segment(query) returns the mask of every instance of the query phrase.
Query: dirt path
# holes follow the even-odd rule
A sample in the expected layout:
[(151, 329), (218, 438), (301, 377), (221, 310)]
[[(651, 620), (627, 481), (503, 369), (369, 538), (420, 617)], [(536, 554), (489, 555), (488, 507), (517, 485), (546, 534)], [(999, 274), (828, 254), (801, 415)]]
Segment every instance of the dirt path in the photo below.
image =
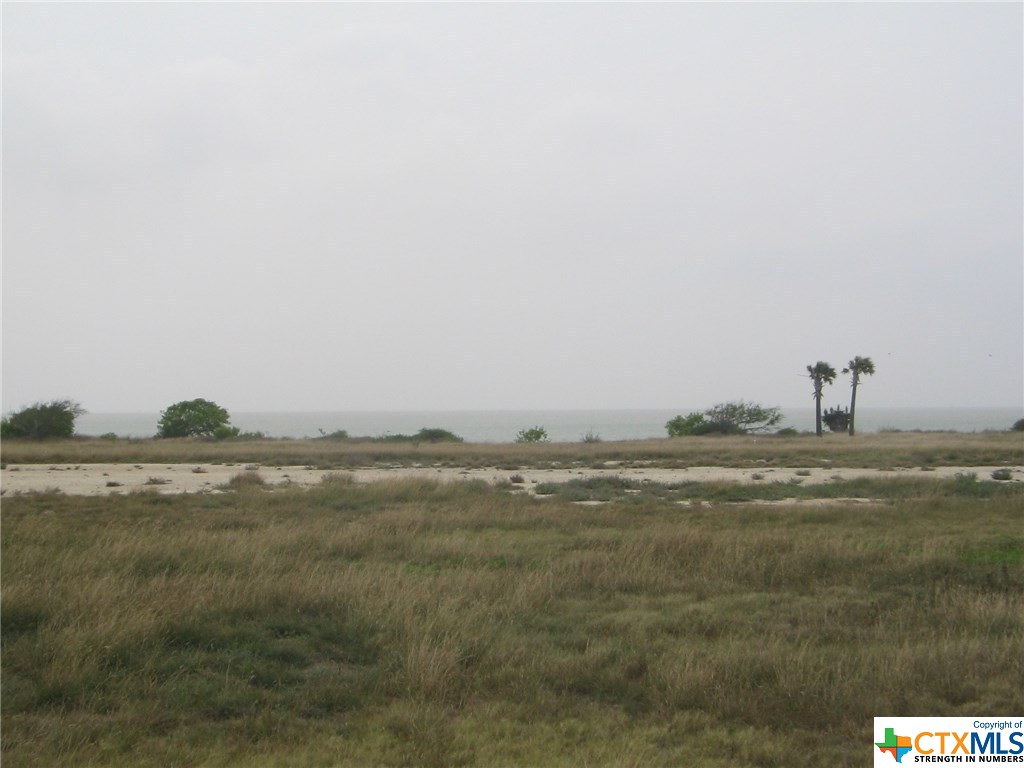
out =
[(1024, 467), (938, 467), (929, 470), (902, 468), (888, 470), (848, 468), (825, 469), (767, 468), (759, 470), (716, 467), (694, 467), (679, 469), (643, 468), (575, 469), (524, 469), (512, 471), (493, 468), (473, 469), (421, 467), (365, 468), (338, 470), (320, 470), (297, 466), (157, 464), (109, 464), (49, 465), (24, 464), (8, 466), (0, 472), (0, 491), (5, 495), (54, 489), (70, 495), (102, 495), (150, 490), (162, 493), (190, 493), (215, 491), (236, 476), (248, 471), (258, 472), (265, 482), (272, 485), (291, 483), (306, 486), (318, 484), (325, 476), (336, 475), (349, 476), (359, 483), (403, 477), (419, 477), (447, 481), (473, 479), (496, 483), (522, 478), (525, 489), (543, 482), (560, 483), (579, 478), (613, 476), (664, 483), (725, 481), (743, 483), (766, 482), (786, 482), (796, 479), (812, 484), (866, 477), (892, 477), (952, 478), (959, 473), (974, 473), (980, 480), (989, 479), (995, 469), (1009, 469), (1014, 482), (1024, 482)]

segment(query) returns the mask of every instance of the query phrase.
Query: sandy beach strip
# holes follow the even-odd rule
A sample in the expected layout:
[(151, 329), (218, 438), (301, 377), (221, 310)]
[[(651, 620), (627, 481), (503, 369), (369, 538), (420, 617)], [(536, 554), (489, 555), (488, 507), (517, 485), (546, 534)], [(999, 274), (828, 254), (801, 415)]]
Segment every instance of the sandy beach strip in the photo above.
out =
[(70, 495), (102, 495), (149, 491), (164, 493), (217, 492), (235, 476), (256, 471), (268, 486), (290, 485), (312, 486), (331, 476), (346, 476), (357, 482), (370, 482), (402, 478), (420, 478), (444, 481), (479, 480), (494, 484), (515, 480), (516, 484), (526, 489), (541, 483), (563, 483), (573, 479), (614, 477), (668, 484), (687, 482), (731, 482), (740, 483), (801, 481), (807, 484), (819, 484), (865, 477), (951, 478), (959, 474), (973, 474), (980, 480), (990, 479), (992, 471), (1009, 469), (1013, 482), (1024, 482), (1024, 466), (1000, 467), (993, 466), (877, 469), (845, 468), (763, 468), (692, 467), (679, 469), (616, 467), (600, 469), (590, 468), (520, 469), (437, 467), (378, 467), (328, 470), (297, 466), (270, 466), (235, 464), (22, 464), (8, 466), (0, 472), (0, 490), (4, 495), (55, 490)]

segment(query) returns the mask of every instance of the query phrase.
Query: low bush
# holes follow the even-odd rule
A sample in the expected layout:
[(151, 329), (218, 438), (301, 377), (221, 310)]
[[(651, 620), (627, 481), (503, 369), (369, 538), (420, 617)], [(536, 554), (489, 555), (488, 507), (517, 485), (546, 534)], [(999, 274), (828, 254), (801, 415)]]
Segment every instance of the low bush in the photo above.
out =
[(411, 438), (415, 441), (432, 443), (447, 442), (463, 442), (464, 439), (450, 431), (440, 428), (429, 428), (423, 427)]
[(378, 442), (397, 443), (462, 443), (464, 439), (450, 431), (440, 428), (429, 428), (423, 427), (416, 433), (412, 435), (398, 434), (386, 435), (376, 438), (374, 440)]
[(549, 442), (548, 434), (545, 428), (541, 426), (534, 427), (520, 430), (517, 434), (515, 441), (517, 443), (534, 443)]
[(677, 416), (665, 424), (669, 437), (710, 435), (712, 434), (735, 435), (764, 432), (777, 425), (782, 419), (781, 409), (777, 407), (767, 407), (747, 401), (736, 401), (720, 403), (701, 413), (692, 412), (686, 416)]
[(705, 434), (707, 433), (707, 421), (702, 413), (692, 412), (686, 416), (678, 415), (666, 423), (666, 427), (669, 437), (691, 436)]
[(838, 407), (827, 409), (822, 416), (822, 420), (832, 432), (847, 432), (850, 420), (850, 413), (848, 409), (842, 409)]
[(336, 430), (328, 434), (324, 429), (317, 429), (320, 433), (320, 439), (325, 440), (345, 440), (349, 439), (349, 435), (347, 431), (342, 429)]
[(265, 480), (257, 471), (249, 470), (235, 475), (228, 481), (226, 488), (233, 490), (258, 489), (265, 488), (267, 484)]

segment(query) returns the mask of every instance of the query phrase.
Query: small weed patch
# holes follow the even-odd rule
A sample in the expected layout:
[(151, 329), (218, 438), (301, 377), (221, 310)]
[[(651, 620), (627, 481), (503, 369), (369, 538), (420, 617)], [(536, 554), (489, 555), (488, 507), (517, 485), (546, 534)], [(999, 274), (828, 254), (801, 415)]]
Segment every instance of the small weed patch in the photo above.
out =
[(265, 480), (257, 471), (251, 470), (234, 475), (227, 483), (225, 488), (237, 491), (241, 490), (262, 489), (266, 488), (267, 484)]

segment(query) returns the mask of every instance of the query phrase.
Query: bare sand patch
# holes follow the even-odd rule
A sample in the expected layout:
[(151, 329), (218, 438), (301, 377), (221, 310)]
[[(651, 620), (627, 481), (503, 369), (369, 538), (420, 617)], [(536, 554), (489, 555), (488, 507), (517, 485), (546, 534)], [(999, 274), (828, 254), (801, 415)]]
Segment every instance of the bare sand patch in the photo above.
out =
[(23, 464), (9, 465), (0, 472), (0, 490), (6, 495), (54, 490), (70, 495), (103, 495), (147, 491), (162, 493), (215, 492), (238, 474), (256, 471), (269, 486), (299, 485), (312, 486), (331, 476), (347, 476), (359, 483), (401, 478), (419, 478), (445, 481), (478, 480), (494, 484), (509, 482), (516, 475), (516, 486), (528, 491), (539, 483), (563, 483), (575, 479), (614, 477), (668, 484), (686, 482), (731, 482), (744, 484), (798, 481), (807, 484), (824, 484), (865, 477), (953, 478), (958, 474), (974, 473), (980, 480), (989, 479), (996, 469), (1010, 469), (1012, 482), (1024, 482), (1024, 466), (999, 466), (871, 469), (851, 468), (781, 468), (747, 469), (720, 467), (658, 468), (653, 467), (590, 469), (520, 469), (513, 472), (496, 468), (420, 467), (381, 467), (327, 470), (298, 466), (270, 466), (235, 464)]

